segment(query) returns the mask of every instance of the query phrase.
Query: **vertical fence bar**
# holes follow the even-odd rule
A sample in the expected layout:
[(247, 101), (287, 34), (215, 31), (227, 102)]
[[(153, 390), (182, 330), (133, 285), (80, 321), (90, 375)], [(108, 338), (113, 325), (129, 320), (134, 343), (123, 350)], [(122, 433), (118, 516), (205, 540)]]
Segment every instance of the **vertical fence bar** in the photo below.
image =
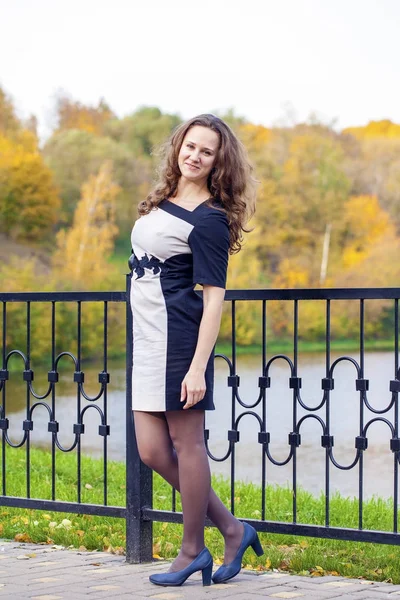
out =
[[(325, 526), (329, 528), (330, 520), (330, 455), (329, 457), (330, 448), (326, 446), (325, 451)], [(325, 376), (327, 380), (330, 376), (330, 345), (331, 335), (330, 306), (330, 300), (326, 300), (326, 365)], [(330, 437), (330, 389), (324, 390), (326, 410), (326, 435)]]
[[(31, 489), (30, 470), (30, 429), (28, 428), (26, 432), (27, 436), (26, 443), (26, 490), (27, 498), (30, 498)], [(27, 313), (27, 362), (25, 368), (28, 372), (30, 369), (30, 351), (31, 341), (30, 337), (31, 329), (31, 324), (30, 320), (31, 314), (30, 310), (31, 306), (29, 300), (26, 307)], [(31, 427), (34, 423), (30, 424), (31, 419), (30, 410), (30, 383), (28, 379), (26, 382), (26, 413), (27, 427)]]
[[(236, 304), (235, 300), (232, 300), (231, 310), (232, 309), (231, 315), (232, 321), (232, 363), (233, 375), (236, 375)], [(235, 443), (230, 440), (231, 450), (231, 511), (233, 515), (235, 512)], [(234, 430), (236, 417), (236, 406), (235, 387), (232, 387), (231, 400), (232, 398), (231, 415), (232, 415), (231, 422), (231, 430)]]
[[(55, 362), (56, 346), (55, 337), (56, 333), (55, 324), (55, 319), (56, 315), (55, 308), (55, 303), (56, 302), (52, 301), (52, 314), (51, 337), (51, 368), (54, 374), (56, 369)], [(54, 501), (56, 498), (56, 453), (55, 434), (53, 431), (52, 438), (52, 444), (51, 448), (52, 460), (52, 472), (51, 476), (52, 480), (52, 500)], [(56, 421), (56, 405), (55, 401), (56, 389), (56, 384), (54, 380), (51, 384), (52, 419), (54, 421)]]
[[(360, 299), (360, 377), (364, 379), (364, 299)], [(363, 529), (363, 457), (364, 459), (363, 451), (361, 451), (359, 462), (359, 529)], [(364, 420), (364, 399), (363, 392), (360, 390), (360, 431), (359, 435), (363, 436)]]
[[(399, 452), (394, 452), (394, 492), (393, 496), (394, 502), (393, 511), (393, 532), (398, 533), (398, 486)], [(396, 298), (394, 302), (394, 350), (395, 358), (394, 363), (395, 378), (399, 377), (398, 369), (399, 365), (398, 363), (399, 359), (399, 315), (398, 304), (399, 300)], [(394, 437), (398, 438), (398, 427), (399, 407), (398, 408), (399, 401), (399, 393), (395, 394), (394, 413)]]
[[(79, 373), (81, 370), (81, 301), (77, 301), (77, 364), (76, 369)], [(77, 502), (81, 504), (81, 435), (79, 435), (77, 445)], [(81, 393), (80, 382), (75, 378), (77, 385), (77, 423), (81, 423)]]
[[(266, 455), (263, 444), (261, 444), (262, 460), (262, 495), (261, 518), (264, 521), (266, 517), (266, 479), (267, 481), (266, 472)], [(262, 376), (264, 376), (264, 371), (266, 363), (266, 323), (266, 302), (264, 299), (262, 302)], [(262, 393), (262, 414), (263, 432), (266, 432), (266, 390), (263, 386)]]
[[(293, 516), (293, 523), (297, 523), (297, 447), (292, 444), (293, 460), (293, 471), (292, 478), (293, 492), (292, 496)], [(294, 302), (294, 344), (294, 372), (291, 377), (297, 377), (298, 359), (298, 302), (297, 298)], [(297, 397), (298, 391), (295, 387), (293, 390), (293, 418), (292, 431), (296, 431), (297, 421)]]
[[(106, 432), (103, 438), (103, 485), (104, 495), (103, 499), (104, 505), (107, 505), (108, 499), (108, 451), (108, 436)], [(108, 363), (108, 357), (107, 353), (108, 345), (108, 304), (106, 300), (104, 304), (103, 325), (104, 329), (103, 350), (103, 372), (107, 374)], [(108, 400), (107, 393), (108, 383), (106, 380), (103, 384), (103, 403), (104, 425), (108, 426), (108, 417), (107, 413), (108, 405)]]
[(126, 297), (126, 471), (126, 562), (133, 563), (151, 562), (152, 558), (152, 539), (153, 529), (151, 520), (144, 521), (142, 517), (142, 509), (146, 507), (152, 507), (152, 471), (142, 463), (139, 456), (134, 429), (134, 423), (132, 407), (132, 375), (133, 353), (132, 315), (130, 302), (131, 282), (131, 276), (127, 274)]
[[(7, 422), (6, 417), (6, 379), (2, 380), (2, 418), (4, 421), (4, 429), (2, 429), (2, 495), (6, 496), (6, 430), (7, 432), (6, 426)], [(6, 320), (7, 303), (3, 301), (2, 329), (2, 368), (5, 378), (6, 368)]]

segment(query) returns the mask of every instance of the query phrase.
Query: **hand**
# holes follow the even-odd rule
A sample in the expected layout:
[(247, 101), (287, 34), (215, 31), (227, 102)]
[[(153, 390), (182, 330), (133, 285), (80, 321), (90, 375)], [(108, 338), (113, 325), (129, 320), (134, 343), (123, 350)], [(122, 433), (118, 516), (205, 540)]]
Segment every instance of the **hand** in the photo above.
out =
[(186, 402), (183, 408), (184, 410), (190, 408), (202, 400), (204, 397), (206, 390), (204, 370), (193, 371), (189, 370), (181, 384), (181, 402), (187, 401)]

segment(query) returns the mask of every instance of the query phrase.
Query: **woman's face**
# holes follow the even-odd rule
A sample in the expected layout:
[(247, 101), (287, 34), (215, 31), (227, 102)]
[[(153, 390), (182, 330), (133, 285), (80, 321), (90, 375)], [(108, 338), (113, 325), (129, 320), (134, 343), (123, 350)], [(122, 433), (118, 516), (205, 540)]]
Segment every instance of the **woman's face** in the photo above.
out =
[(209, 174), (215, 164), (220, 144), (219, 135), (214, 131), (206, 127), (196, 125), (189, 129), (183, 141), (178, 157), (178, 165), (182, 175), (188, 180), (195, 182), (206, 182)]

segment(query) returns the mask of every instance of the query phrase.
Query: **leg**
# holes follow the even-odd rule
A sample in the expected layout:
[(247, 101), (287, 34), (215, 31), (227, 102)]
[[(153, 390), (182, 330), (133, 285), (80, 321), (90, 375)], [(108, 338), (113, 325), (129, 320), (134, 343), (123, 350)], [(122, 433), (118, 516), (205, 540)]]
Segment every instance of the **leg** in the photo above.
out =
[[(173, 446), (165, 413), (134, 411), (136, 435), (140, 457), (144, 463), (158, 473), (171, 485), (180, 492), (180, 485), (177, 456)], [(225, 563), (231, 562), (235, 556), (243, 535), (243, 524), (236, 519), (221, 501), (211, 488), (208, 500), (207, 515), (220, 531), (225, 539)], [(204, 427), (202, 423), (202, 440)], [(186, 416), (190, 413), (185, 411)], [(191, 412), (200, 412), (196, 410)]]
[(184, 530), (181, 551), (175, 562), (176, 569), (182, 569), (198, 555), (204, 547), (204, 531), (205, 521), (211, 488), (211, 475), (204, 440), (204, 412), (199, 410), (186, 411), (172, 411), (165, 413), (171, 438), (177, 455)]

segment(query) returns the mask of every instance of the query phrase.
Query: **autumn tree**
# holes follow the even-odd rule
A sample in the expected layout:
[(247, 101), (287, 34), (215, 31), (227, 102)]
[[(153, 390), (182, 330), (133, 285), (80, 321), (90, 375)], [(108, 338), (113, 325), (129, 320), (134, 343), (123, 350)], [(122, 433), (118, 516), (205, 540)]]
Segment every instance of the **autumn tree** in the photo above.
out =
[(63, 131), (72, 129), (76, 129), (88, 132), (98, 136), (104, 135), (104, 129), (107, 122), (115, 116), (110, 108), (107, 104), (104, 99), (101, 98), (97, 106), (85, 105), (79, 102), (72, 100), (64, 95), (60, 95), (57, 99), (56, 107), (57, 119), (57, 131)]
[(82, 187), (82, 196), (76, 208), (72, 227), (67, 230), (61, 230), (57, 235), (57, 249), (53, 258), (55, 267), (59, 275), (75, 285), (81, 287), (90, 287), (98, 282), (104, 277), (108, 267), (107, 260), (113, 249), (115, 237), (118, 231), (115, 222), (116, 199), (120, 190), (119, 186), (114, 183), (110, 163), (106, 161), (101, 167), (97, 175), (91, 175), (88, 180)]
[(18, 239), (40, 242), (51, 232), (54, 225), (57, 221), (60, 202), (57, 189), (54, 183), (51, 171), (44, 163), (43, 159), (36, 147), (36, 140), (30, 132), (24, 130), (19, 136), (19, 143), (0, 135), (0, 230), (4, 233)]
[[(111, 160), (114, 180), (119, 186), (121, 191), (118, 197), (118, 205), (116, 209), (116, 220), (121, 236), (127, 237), (136, 215), (136, 206), (147, 189), (142, 191), (141, 186), (149, 181), (151, 177), (150, 170), (146, 164), (134, 157), (132, 153), (126, 146), (115, 141), (108, 137), (100, 137), (86, 131), (69, 130), (54, 134), (47, 142), (43, 150), (44, 156), (47, 164), (54, 174), (55, 181), (59, 187), (62, 201), (62, 213), (61, 218), (64, 226), (71, 226), (75, 209), (80, 196), (81, 187), (90, 176), (97, 173), (104, 161)], [(125, 252), (129, 252), (129, 243)]]
[(379, 239), (383, 237), (392, 237), (395, 233), (395, 229), (388, 213), (382, 209), (376, 196), (368, 196), (353, 196), (345, 203), (342, 218), (343, 229), (342, 236), (342, 266), (345, 268), (352, 267), (362, 262)]
[(162, 113), (157, 107), (143, 107), (122, 119), (115, 119), (109, 122), (106, 127), (106, 133), (114, 140), (128, 147), (137, 158), (145, 158), (150, 159), (153, 151), (155, 149), (168, 138), (172, 131), (181, 121), (180, 117), (175, 114)]
[(380, 139), (400, 138), (400, 125), (393, 123), (391, 120), (385, 119), (378, 121), (370, 121), (366, 126), (345, 128), (343, 131), (344, 134), (350, 134), (358, 139), (364, 140), (367, 139)]
[(4, 136), (11, 136), (17, 132), (21, 129), (21, 124), (15, 113), (15, 110), (11, 100), (0, 86), (0, 134)]

